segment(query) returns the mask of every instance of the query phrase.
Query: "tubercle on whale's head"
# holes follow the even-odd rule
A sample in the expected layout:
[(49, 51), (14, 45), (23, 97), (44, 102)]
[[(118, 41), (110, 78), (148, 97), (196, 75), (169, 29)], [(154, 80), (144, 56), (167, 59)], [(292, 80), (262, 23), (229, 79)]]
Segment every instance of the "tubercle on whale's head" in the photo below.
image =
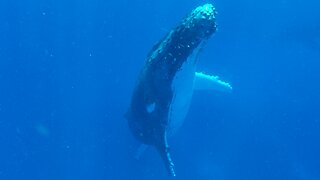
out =
[(217, 15), (215, 8), (212, 4), (206, 4), (202, 6), (199, 6), (190, 13), (194, 15), (194, 19), (202, 19), (211, 20), (215, 19), (216, 13)]
[(185, 18), (183, 23), (184, 27), (190, 31), (192, 31), (197, 32), (199, 40), (200, 39), (206, 39), (210, 37), (216, 30), (217, 28), (216, 21), (216, 17), (217, 13), (214, 6), (211, 4), (204, 4), (206, 5), (200, 6), (195, 9)]

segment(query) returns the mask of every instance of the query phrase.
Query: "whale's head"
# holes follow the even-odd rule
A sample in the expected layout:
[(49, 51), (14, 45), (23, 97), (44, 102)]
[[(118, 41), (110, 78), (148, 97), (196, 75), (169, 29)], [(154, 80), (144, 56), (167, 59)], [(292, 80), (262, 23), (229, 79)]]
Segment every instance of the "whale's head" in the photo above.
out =
[[(183, 19), (176, 28), (172, 29), (163, 39), (154, 46), (147, 57), (147, 66), (160, 63), (169, 65), (167, 69), (164, 68), (167, 66), (163, 66), (160, 70), (164, 69), (168, 72), (169, 76), (167, 77), (170, 79), (174, 78), (170, 74), (174, 75), (189, 58), (188, 57), (193, 54), (196, 50), (200, 48), (205, 41), (209, 39), (211, 35), (215, 32), (217, 28), (216, 21), (216, 10), (212, 4), (206, 4), (196, 8)], [(150, 71), (155, 71), (160, 69), (153, 69)]]
[(198, 38), (196, 39), (200, 41), (207, 39), (215, 32), (217, 27), (216, 24), (216, 17), (217, 13), (213, 5), (211, 4), (206, 4), (202, 6), (200, 6), (195, 9), (184, 19), (182, 24), (181, 25), (185, 31), (189, 31), (190, 34), (194, 35), (194, 38)]

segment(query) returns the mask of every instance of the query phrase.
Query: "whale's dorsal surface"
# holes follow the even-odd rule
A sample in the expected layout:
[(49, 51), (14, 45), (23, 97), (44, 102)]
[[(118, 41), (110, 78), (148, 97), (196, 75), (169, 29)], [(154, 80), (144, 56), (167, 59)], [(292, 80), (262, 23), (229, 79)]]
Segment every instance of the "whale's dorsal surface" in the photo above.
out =
[(153, 146), (157, 149), (161, 156), (170, 175), (175, 176), (174, 166), (170, 156), (168, 146), (167, 137), (173, 134), (181, 125), (188, 110), (194, 87), (194, 83), (204, 87), (211, 83), (211, 87), (218, 86), (224, 84), (216, 78), (209, 78), (212, 76), (202, 76), (195, 72), (197, 61), (197, 55), (199, 50), (207, 39), (216, 31), (215, 14), (216, 16), (215, 8), (210, 4), (206, 4), (195, 9), (176, 27), (172, 30), (158, 43), (153, 47), (148, 56), (138, 78), (136, 86), (133, 92), (131, 101), (127, 116), (129, 127), (135, 138), (144, 144)]

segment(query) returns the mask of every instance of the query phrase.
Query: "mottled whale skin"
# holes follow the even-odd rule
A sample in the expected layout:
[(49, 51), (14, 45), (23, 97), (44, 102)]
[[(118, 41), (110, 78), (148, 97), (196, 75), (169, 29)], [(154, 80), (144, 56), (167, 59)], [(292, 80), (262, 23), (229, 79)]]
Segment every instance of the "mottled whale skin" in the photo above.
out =
[[(206, 4), (195, 9), (176, 27), (172, 30), (160, 41), (155, 45), (149, 53), (146, 59), (137, 81), (132, 97), (129, 109), (126, 115), (130, 129), (135, 138), (144, 144), (153, 146), (157, 149), (161, 156), (170, 175), (175, 177), (174, 165), (171, 158), (167, 141), (167, 137), (174, 125), (181, 123), (176, 123), (172, 112), (175, 112), (173, 105), (179, 94), (175, 91), (179, 88), (174, 84), (177, 80), (177, 76), (183, 72), (187, 76), (191, 76), (190, 80), (186, 80), (186, 91), (192, 91), (192, 87), (196, 63), (196, 58), (191, 58), (208, 38), (216, 31), (216, 27), (215, 18), (216, 14), (214, 6), (210, 4)], [(187, 107), (192, 96), (187, 95), (185, 103)], [(184, 108), (185, 112), (189, 108)], [(191, 70), (183, 70), (188, 68)], [(186, 112), (181, 113), (186, 115)]]

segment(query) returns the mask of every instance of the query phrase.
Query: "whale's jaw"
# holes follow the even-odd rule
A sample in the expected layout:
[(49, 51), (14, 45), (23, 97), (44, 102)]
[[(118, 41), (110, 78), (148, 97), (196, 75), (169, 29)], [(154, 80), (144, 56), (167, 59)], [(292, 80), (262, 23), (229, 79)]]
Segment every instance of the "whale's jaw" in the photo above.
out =
[[(127, 116), (129, 126), (133, 135), (142, 143), (154, 146), (159, 152), (165, 164), (166, 168), (171, 176), (175, 176), (174, 166), (170, 156), (167, 140), (168, 129), (170, 129), (170, 121), (174, 121), (172, 118), (172, 112), (177, 112), (171, 109), (176, 107), (171, 105), (175, 100), (177, 93), (175, 84), (177, 75), (184, 71), (186, 64), (190, 65), (191, 71), (187, 71), (188, 75), (193, 76), (196, 62), (190, 55), (205, 41), (216, 31), (215, 14), (216, 16), (215, 8), (210, 4), (206, 4), (195, 9), (176, 27), (172, 30), (157, 44), (152, 49), (146, 59), (145, 64), (141, 72), (132, 96), (130, 107)], [(192, 86), (186, 86), (190, 90), (192, 95)], [(193, 81), (193, 77), (189, 78)], [(194, 83), (189, 81), (186, 83)], [(189, 101), (192, 99), (190, 95)]]

